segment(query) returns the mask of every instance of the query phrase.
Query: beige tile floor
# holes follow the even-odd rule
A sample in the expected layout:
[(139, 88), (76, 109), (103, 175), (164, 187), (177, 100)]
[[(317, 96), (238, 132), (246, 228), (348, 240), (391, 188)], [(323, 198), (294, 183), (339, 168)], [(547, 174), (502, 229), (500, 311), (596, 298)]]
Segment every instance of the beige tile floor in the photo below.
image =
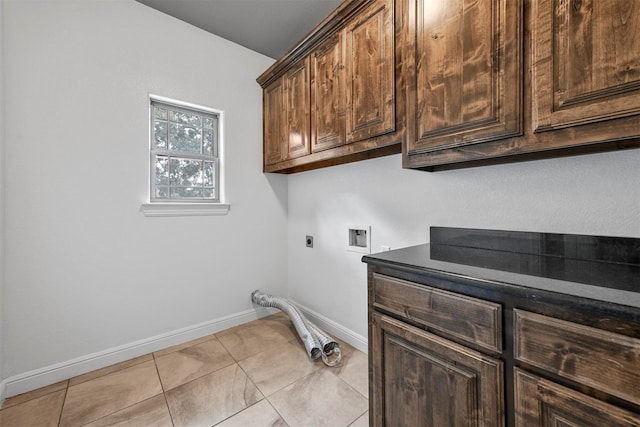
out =
[(299, 426), (303, 427), (332, 426), (368, 427), (367, 355), (342, 342), (343, 363), (337, 367), (327, 367), (320, 360), (310, 361), (288, 317), (283, 312), (265, 318), (83, 375), (27, 393), (7, 399), (0, 410), (0, 427), (57, 426), (219, 426), (224, 427)]

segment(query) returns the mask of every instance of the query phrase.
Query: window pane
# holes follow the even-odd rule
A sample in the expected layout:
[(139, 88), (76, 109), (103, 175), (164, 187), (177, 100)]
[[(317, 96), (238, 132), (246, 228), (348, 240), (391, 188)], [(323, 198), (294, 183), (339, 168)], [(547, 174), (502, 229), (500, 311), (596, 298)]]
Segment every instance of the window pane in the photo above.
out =
[(152, 137), (151, 150), (152, 162), (151, 167), (152, 199), (178, 199), (182, 200), (195, 199), (215, 199), (217, 195), (217, 167), (219, 120), (217, 115), (206, 112), (184, 110), (180, 107), (153, 102)]
[(175, 188), (171, 187), (171, 198), (202, 198), (202, 188), (186, 187), (181, 187)]
[(169, 167), (168, 169), (169, 163), (168, 158), (164, 156), (156, 156), (156, 169), (155, 173), (156, 177), (155, 184), (158, 185), (169, 185)]
[(156, 106), (155, 109), (155, 117), (158, 118), (156, 119), (167, 120), (167, 110)]
[(207, 155), (212, 156), (214, 155), (213, 150), (213, 130), (205, 129), (203, 132), (204, 137), (203, 144), (203, 154)]
[(170, 184), (172, 187), (177, 186), (181, 186), (186, 187), (202, 185), (202, 161), (198, 160), (187, 159), (171, 158), (170, 165)]
[(203, 178), (203, 185), (206, 186), (214, 186), (214, 173), (215, 171), (213, 162), (209, 162), (205, 161), (204, 163)]
[(166, 122), (156, 120), (154, 128), (155, 142), (155, 148), (166, 149), (167, 147), (167, 132), (168, 128)]
[(156, 187), (155, 191), (156, 191), (155, 197), (158, 198), (168, 198), (169, 196), (169, 191), (168, 187)]
[(201, 130), (179, 124), (171, 123), (169, 131), (169, 146), (170, 150), (201, 154), (201, 147), (202, 137)]
[(170, 121), (178, 123), (198, 127), (202, 127), (201, 116), (195, 114), (191, 114), (182, 112), (170, 111)]

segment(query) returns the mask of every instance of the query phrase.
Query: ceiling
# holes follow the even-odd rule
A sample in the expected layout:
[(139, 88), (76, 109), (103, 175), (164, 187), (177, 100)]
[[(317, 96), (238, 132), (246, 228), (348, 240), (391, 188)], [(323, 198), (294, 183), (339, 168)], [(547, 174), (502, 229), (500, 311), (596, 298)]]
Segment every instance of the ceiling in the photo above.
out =
[(343, 0), (136, 0), (139, 2), (207, 31), (275, 59), (279, 58), (296, 44), (339, 5)]

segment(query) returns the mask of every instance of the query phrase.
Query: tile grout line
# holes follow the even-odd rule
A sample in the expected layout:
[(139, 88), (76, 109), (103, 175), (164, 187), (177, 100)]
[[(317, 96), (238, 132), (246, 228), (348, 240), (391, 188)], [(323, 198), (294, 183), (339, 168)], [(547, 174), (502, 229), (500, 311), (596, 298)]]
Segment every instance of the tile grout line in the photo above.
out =
[(271, 407), (278, 415), (282, 421), (287, 425), (285, 426), (289, 426), (289, 423), (283, 415), (272, 403), (266, 396), (265, 399)]
[(368, 396), (366, 396), (363, 394), (350, 383), (348, 382), (344, 379), (339, 376), (340, 375), (336, 373), (330, 370), (329, 370), (337, 379), (341, 381), (355, 392), (364, 398), (368, 401)]
[(355, 418), (347, 427), (351, 426), (361, 418), (367, 413), (369, 409), (367, 408), (364, 412)]
[[(216, 335), (216, 338), (222, 347), (231, 358), (234, 362), (233, 364), (244, 373), (247, 380), (251, 382), (254, 386), (263, 396), (264, 400), (266, 400), (266, 396), (264, 394), (253, 380), (249, 375), (242, 367), (239, 362), (236, 358)], [(218, 425), (235, 416), (239, 414), (260, 402), (260, 400), (253, 404), (248, 406), (224, 419), (214, 425)]]
[[(25, 400), (18, 403), (14, 403), (10, 405), (7, 405), (7, 402), (20, 396), (25, 394), (29, 394), (38, 391), (39, 389), (28, 391), (5, 399), (3, 403), (2, 407), (0, 407), (0, 412), (5, 411), (13, 407), (25, 404), (32, 401), (67, 389), (68, 388), (69, 380), (63, 380), (58, 383), (66, 382), (68, 384), (59, 389), (50, 391), (40, 395)], [(41, 387), (44, 388), (57, 384), (55, 383), (48, 386)]]
[[(222, 346), (232, 358), (235, 362), (235, 363), (239, 368), (244, 373), (248, 380), (252, 382), (257, 389), (263, 395), (264, 399), (286, 425), (288, 427), (289, 424), (281, 413), (277, 410), (269, 399), (269, 396), (271, 396), (292, 384), (294, 384), (297, 380), (292, 381), (284, 386), (268, 395), (261, 390), (247, 371), (240, 364), (241, 360), (238, 360), (229, 350), (222, 341), (218, 338), (216, 333), (216, 337)], [(301, 345), (300, 339), (294, 333), (295, 337), (286, 342), (296, 345)], [(253, 406), (261, 401), (259, 401), (247, 407), (217, 424), (218, 425), (232, 417), (237, 415)], [(254, 357), (266, 351), (267, 350), (262, 350), (242, 360), (245, 360), (251, 357)]]
[(58, 417), (58, 421), (56, 425), (59, 427), (61, 423), (62, 419), (62, 416), (69, 388), (70, 381), (68, 379), (67, 381), (67, 385), (65, 388), (64, 393), (64, 397), (62, 403), (62, 405), (60, 409), (60, 413)]
[[(229, 350), (221, 340), (216, 336), (216, 338), (222, 347), (224, 349), (234, 362), (235, 363), (239, 365), (239, 361), (236, 358)], [(244, 370), (243, 371), (244, 373)]]
[(173, 419), (173, 415), (171, 411), (171, 409), (168, 403), (167, 396), (161, 376), (157, 364), (156, 355), (152, 352), (152, 356), (160, 384), (161, 386), (163, 398), (168, 412), (171, 420), (172, 426), (175, 426), (175, 423)]
[[(160, 380), (161, 385), (163, 389), (163, 394), (165, 394), (172, 391), (185, 385), (201, 379), (207, 376), (218, 372), (224, 369), (226, 369), (237, 363), (237, 362), (233, 361), (235, 362), (206, 373), (173, 387), (171, 389), (164, 391), (164, 385), (162, 384), (162, 380)], [(157, 369), (157, 364), (156, 366), (156, 371)]]
[[(191, 340), (186, 341), (182, 343), (177, 344), (164, 349), (160, 349), (149, 354), (153, 355), (154, 361), (157, 357), (159, 359), (170, 355), (188, 348), (206, 343), (215, 339), (219, 341), (217, 338), (216, 334), (210, 334), (202, 337)], [(156, 356), (156, 353), (164, 353), (159, 356)], [(168, 350), (175, 347), (178, 347), (173, 350), (169, 351)], [(187, 343), (191, 343), (190, 345), (186, 345)]]
[[(135, 358), (126, 360), (115, 364), (79, 375), (67, 379), (68, 383), (67, 388), (77, 386), (106, 376), (141, 364), (150, 361), (148, 360), (140, 360), (140, 361), (127, 366), (122, 367), (96, 376), (92, 378), (81, 381), (72, 385), (71, 384), (71, 380), (87, 375), (91, 374), (93, 372), (109, 369), (111, 367), (126, 363), (136, 359), (142, 359), (147, 355), (143, 355)], [(149, 353), (148, 354), (153, 358), (153, 353)]]
[[(153, 354), (151, 354), (153, 360), (148, 360), (142, 361), (138, 363), (118, 369), (108, 373), (91, 379), (86, 381), (81, 382), (72, 386), (68, 385), (65, 391), (65, 398), (63, 404), (63, 410), (66, 403), (67, 394), (70, 387), (74, 387), (96, 379), (101, 378), (107, 375), (113, 374), (121, 371), (127, 369), (137, 366), (143, 363), (154, 362), (154, 367), (158, 376), (158, 380), (161, 386), (162, 394), (164, 397), (164, 387), (161, 380), (159, 373), (155, 364), (155, 359), (153, 358)], [(145, 402), (158, 396), (160, 394), (156, 394), (140, 401), (134, 402), (127, 406), (114, 411), (84, 423), (83, 426), (88, 425), (102, 419), (104, 419), (117, 413), (126, 410), (135, 406), (141, 403)], [(58, 424), (59, 427), (62, 419), (62, 409), (61, 412)], [(167, 405), (167, 407), (171, 418), (171, 413)], [(172, 423), (173, 425), (173, 419), (171, 419)], [(166, 403), (166, 396), (165, 401)]]
[[(160, 395), (161, 394), (157, 394), (157, 395), (152, 396), (145, 399), (141, 401), (133, 403), (130, 405), (99, 417), (83, 424), (82, 425), (82, 426), (86, 426), (96, 422), (103, 419), (110, 417), (119, 412), (121, 412), (131, 408), (137, 405), (148, 401), (149, 400), (153, 399)], [(160, 393), (163, 394), (164, 396), (164, 393)], [(173, 420), (172, 423), (173, 425)]]

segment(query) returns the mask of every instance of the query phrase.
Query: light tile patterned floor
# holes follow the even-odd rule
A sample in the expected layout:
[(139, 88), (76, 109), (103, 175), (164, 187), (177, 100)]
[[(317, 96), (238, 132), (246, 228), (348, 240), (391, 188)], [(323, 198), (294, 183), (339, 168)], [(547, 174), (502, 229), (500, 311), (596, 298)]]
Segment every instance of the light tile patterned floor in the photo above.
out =
[(337, 367), (327, 367), (320, 360), (310, 361), (288, 317), (282, 313), (278, 314), (80, 376), (27, 393), (7, 399), (0, 410), (0, 427), (92, 426), (162, 426), (191, 427), (201, 426), (242, 427), (282, 426), (299, 427), (361, 427), (368, 426), (367, 355), (342, 342), (343, 363)]

